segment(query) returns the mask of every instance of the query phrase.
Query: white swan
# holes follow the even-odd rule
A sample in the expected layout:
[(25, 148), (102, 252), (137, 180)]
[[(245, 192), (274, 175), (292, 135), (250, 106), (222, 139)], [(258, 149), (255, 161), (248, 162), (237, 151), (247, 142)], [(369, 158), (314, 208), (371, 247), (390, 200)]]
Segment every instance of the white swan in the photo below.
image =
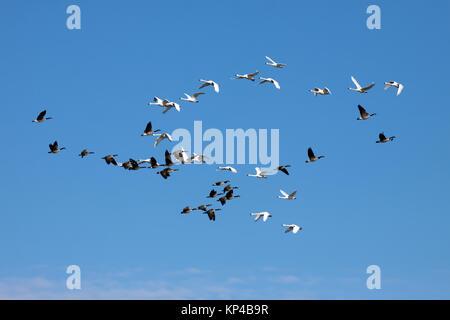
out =
[(260, 77), (259, 79), (263, 80), (262, 81), (258, 83), (261, 84), (268, 82), (272, 83), (277, 89), (280, 89), (280, 86), (278, 82), (272, 78), (268, 78)]
[(200, 89), (210, 85), (213, 86), (216, 93), (219, 93), (219, 84), (211, 80), (205, 80), (201, 79), (198, 81), (204, 82), (204, 84), (203, 84), (198, 88)]
[(288, 228), (285, 231), (285, 233), (287, 233), (291, 231), (295, 234), (300, 230), (302, 230), (302, 227), (299, 226), (294, 224), (283, 224), (282, 226)]
[(268, 65), (273, 66), (277, 68), (281, 68), (287, 65), (287, 64), (278, 63), (274, 61), (274, 60), (267, 56), (264, 57), (270, 62), (266, 62), (265, 64)]
[(316, 88), (315, 88), (311, 90), (308, 90), (313, 93), (314, 93), (314, 96), (317, 96), (317, 94), (323, 95), (327, 95), (331, 94), (331, 90), (326, 87), (324, 89)]
[(187, 94), (188, 93), (184, 93), (186, 97), (186, 98), (181, 97), (180, 100), (182, 100), (190, 102), (197, 103), (199, 102), (197, 98), (199, 95), (206, 94), (203, 92), (196, 92), (198, 93), (194, 93), (192, 96)]
[(280, 189), (280, 193), (284, 196), (278, 196), (279, 199), (283, 199), (292, 200), (297, 198), (295, 196), (297, 191), (295, 190), (290, 194), (288, 194), (284, 191)]
[(237, 170), (234, 168), (230, 166), (222, 166), (224, 167), (219, 166), (218, 169), (219, 170), (232, 171), (230, 172), (237, 173)]
[(156, 147), (162, 140), (167, 139), (170, 141), (173, 141), (173, 139), (170, 134), (166, 133), (161, 133), (163, 134), (154, 134), (154, 136), (158, 136), (158, 137), (154, 144), (154, 147)]
[(401, 93), (404, 87), (403, 85), (397, 82), (393, 81), (388, 81), (390, 82), (384, 82), (385, 86), (384, 89), (386, 90), (390, 87), (392, 86), (397, 88), (397, 94), (395, 95), (399, 96)]
[(357, 88), (347, 88), (350, 90), (356, 91), (362, 93), (367, 93), (367, 90), (371, 89), (375, 84), (374, 82), (370, 85), (366, 87), (362, 88), (353, 76), (351, 76), (351, 80), (352, 80), (356, 87)]
[(256, 170), (256, 174), (252, 175), (251, 174), (247, 174), (247, 176), (259, 178), (268, 178), (264, 175), (270, 172), (266, 171), (262, 171), (259, 167), (256, 167), (255, 170)]
[(251, 216), (255, 216), (254, 222), (258, 221), (261, 217), (263, 217), (263, 221), (266, 222), (270, 216), (271, 217), (273, 216), (268, 212), (259, 212), (257, 213), (250, 213)]

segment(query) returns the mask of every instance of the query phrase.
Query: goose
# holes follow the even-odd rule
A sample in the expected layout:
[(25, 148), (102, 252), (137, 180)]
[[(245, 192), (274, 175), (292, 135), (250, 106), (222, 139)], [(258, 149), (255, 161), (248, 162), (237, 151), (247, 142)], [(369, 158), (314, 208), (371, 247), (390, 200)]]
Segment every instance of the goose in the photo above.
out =
[(239, 196), (241, 195), (234, 195), (233, 190), (229, 190), (226, 194), (225, 196), (227, 200), (231, 200), (237, 198), (241, 197)]
[(162, 107), (164, 107), (168, 102), (169, 104), (169, 100), (165, 99), (161, 99), (155, 96), (153, 99), (154, 102), (149, 102), (148, 105), (156, 105)]
[(279, 165), (276, 169), (275, 167), (275, 170), (280, 171), (286, 174), (287, 175), (289, 175), (289, 173), (287, 169), (285, 169), (292, 166), (289, 165), (284, 165), (280, 166)]
[(58, 145), (57, 141), (53, 141), (55, 142), (53, 144), (49, 144), (50, 151), (47, 153), (57, 153), (62, 150), (66, 149), (65, 147), (59, 148)]
[(153, 157), (149, 158), (151, 159), (139, 159), (139, 164), (145, 163), (149, 163), (150, 165), (151, 166), (146, 168), (148, 168), (155, 169), (153, 168), (158, 168), (160, 166), (156, 159)]
[(207, 211), (207, 210), (206, 208), (210, 206), (212, 206), (212, 204), (207, 204), (205, 205), (201, 205), (194, 209), (194, 210), (198, 210)]
[(148, 167), (143, 167), (139, 166), (138, 162), (135, 160), (130, 158), (129, 161), (131, 165), (132, 166), (128, 169), (131, 170), (138, 170), (143, 168), (147, 168)]
[(269, 78), (259, 77), (260, 80), (263, 80), (258, 83), (261, 84), (268, 82), (272, 83), (277, 89), (280, 89), (280, 86), (278, 82), (272, 78)]
[(206, 163), (205, 159), (210, 159), (205, 155), (197, 155), (196, 153), (192, 153), (194, 154), (190, 157), (190, 162), (205, 163)]
[(165, 153), (165, 165), (163, 166), (171, 166), (175, 164), (173, 162), (171, 156), (168, 150), (166, 150)]
[(235, 195), (233, 194), (233, 190), (229, 190), (225, 195), (226, 196), (221, 197), (216, 201), (218, 201), (223, 205), (221, 206), (225, 205), (225, 204), (227, 200), (231, 200), (235, 198), (239, 198), (240, 197), (239, 195)]
[(108, 155), (104, 157), (102, 157), (108, 165), (112, 163), (112, 164), (116, 166), (118, 165), (115, 159), (113, 158), (119, 156), (116, 154), (112, 155)]
[(391, 141), (393, 141), (395, 138), (395, 136), (388, 137), (388, 138), (383, 134), (385, 133), (380, 133), (379, 136), (379, 141), (376, 141), (376, 143), (385, 143)]
[(312, 89), (314, 90), (308, 90), (314, 94), (314, 96), (317, 96), (318, 94), (323, 95), (327, 95), (331, 94), (331, 90), (326, 87), (324, 89), (316, 88)]
[(309, 160), (304, 161), (307, 163), (312, 162), (313, 162), (325, 157), (326, 156), (322, 156), (316, 157), (312, 149), (313, 148), (308, 148), (308, 154)]
[(154, 136), (155, 133), (160, 131), (160, 129), (154, 130), (152, 130), (152, 123), (150, 122), (148, 122), (144, 131), (145, 132), (140, 135), (143, 136)]
[(302, 227), (299, 226), (294, 224), (283, 224), (282, 226), (288, 228), (285, 231), (285, 233), (287, 233), (291, 231), (295, 234), (300, 230), (302, 230)]
[(215, 221), (215, 213), (216, 211), (220, 211), (221, 209), (219, 208), (217, 209), (210, 209), (205, 212), (203, 212), (203, 213), (208, 215), (209, 219), (210, 220)]
[(224, 180), (226, 181), (222, 181), (216, 182), (212, 185), (214, 186), (220, 186), (222, 185), (231, 182), (228, 180)]
[(220, 165), (217, 170), (217, 171), (220, 170), (230, 171), (234, 173), (237, 173), (237, 170), (234, 168), (230, 166), (226, 166), (222, 167)]
[(181, 212), (181, 214), (184, 214), (192, 212), (195, 210), (197, 210), (197, 208), (192, 209), (191, 210), (189, 206), (186, 206)]
[(172, 136), (168, 133), (164, 133), (160, 134), (154, 134), (154, 136), (158, 136), (157, 140), (155, 141), (154, 145), (155, 149), (156, 147), (162, 140), (167, 139), (170, 141), (174, 141), (173, 140)]
[(217, 196), (218, 194), (216, 190), (212, 189), (207, 197), (208, 198), (213, 198)]
[(370, 85), (366, 87), (362, 88), (357, 81), (352, 75), (351, 78), (356, 87), (357, 88), (347, 88), (350, 90), (356, 91), (362, 93), (367, 93), (367, 90), (371, 89), (375, 84), (374, 82)]
[(358, 108), (361, 116), (356, 119), (359, 120), (366, 120), (375, 115), (376, 115), (376, 113), (370, 114), (368, 114), (364, 108), (360, 105), (358, 105)]
[(259, 212), (257, 213), (250, 213), (251, 216), (255, 216), (255, 217), (254, 221), (257, 222), (262, 216), (263, 218), (263, 222), (266, 222), (270, 216), (271, 217), (273, 216), (268, 212)]
[(384, 89), (386, 90), (390, 87), (392, 86), (397, 88), (397, 94), (395, 95), (399, 96), (401, 93), (404, 87), (403, 85), (397, 82), (393, 81), (388, 81), (390, 82), (384, 82), (385, 86)]
[(122, 167), (126, 170), (129, 170), (132, 166), (130, 161), (126, 161), (126, 162), (116, 164), (120, 167)]
[(96, 152), (89, 152), (85, 149), (83, 149), (79, 155), (82, 159), (83, 158), (89, 154), (93, 154)]
[(280, 193), (284, 196), (278, 196), (279, 199), (283, 199), (292, 200), (297, 198), (295, 196), (297, 191), (295, 190), (290, 194), (288, 194), (284, 191), (280, 189)]
[(174, 172), (179, 170), (178, 169), (166, 168), (160, 171), (156, 173), (159, 174), (165, 179), (171, 175), (169, 174)]
[(54, 119), (51, 117), (46, 117), (45, 119), (46, 111), (47, 110), (43, 110), (43, 111), (39, 113), (39, 114), (35, 120), (32, 120), (32, 122), (37, 123), (44, 122), (42, 121)]
[(190, 158), (188, 156), (187, 158), (186, 152), (188, 152), (184, 150), (184, 148), (183, 148), (180, 150), (175, 151), (172, 153), (177, 160), (183, 164), (187, 163), (185, 162), (190, 162)]
[(251, 81), (255, 81), (255, 78), (254, 77), (260, 73), (257, 70), (256, 72), (249, 74), (245, 74), (241, 75), (239, 74), (235, 74), (235, 79), (246, 79)]
[(267, 62), (264, 64), (268, 65), (278, 68), (284, 68), (282, 67), (287, 66), (287, 64), (278, 63), (274, 61), (274, 60), (267, 56), (264, 57), (270, 62)]
[(198, 81), (205, 82), (198, 88), (201, 89), (207, 86), (213, 86), (216, 93), (219, 93), (219, 84), (211, 80), (205, 80), (201, 79)]
[(198, 103), (197, 97), (200, 95), (205, 94), (204, 92), (199, 92), (195, 93), (191, 96), (185, 93), (183, 94), (187, 97), (185, 98), (181, 97), (180, 100), (188, 101), (189, 102)]
[(228, 185), (224, 187), (223, 192), (225, 192), (223, 193), (228, 192), (235, 189), (239, 189), (239, 187), (232, 187), (232, 186), (228, 184)]
[(174, 102), (169, 102), (163, 107), (165, 107), (162, 113), (164, 114), (169, 110), (173, 108), (175, 108), (179, 113), (181, 110), (181, 108), (179, 104)]
[(268, 171), (263, 171), (258, 167), (255, 168), (256, 174), (252, 175), (251, 174), (247, 174), (247, 176), (259, 178), (268, 178), (264, 175), (268, 173)]

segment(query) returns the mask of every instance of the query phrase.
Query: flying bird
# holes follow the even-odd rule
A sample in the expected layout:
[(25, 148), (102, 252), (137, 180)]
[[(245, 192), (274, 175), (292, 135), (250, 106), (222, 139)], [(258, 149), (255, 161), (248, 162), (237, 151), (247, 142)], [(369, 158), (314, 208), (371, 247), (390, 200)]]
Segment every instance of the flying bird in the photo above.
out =
[(287, 169), (285, 169), (292, 166), (289, 165), (284, 165), (280, 166), (279, 165), (276, 169), (275, 167), (275, 170), (280, 171), (286, 174), (287, 175), (289, 175), (289, 173)]
[(155, 169), (153, 168), (158, 168), (160, 166), (156, 159), (153, 157), (152, 157), (148, 159), (139, 159), (139, 164), (145, 163), (149, 163), (150, 165), (151, 166), (146, 168), (148, 168)]
[(327, 95), (331, 94), (331, 90), (325, 87), (324, 89), (316, 88), (312, 89), (314, 90), (308, 90), (314, 94), (314, 96), (317, 96), (318, 94), (323, 95)]
[(375, 84), (376, 83), (373, 83), (370, 85), (364, 88), (360, 86), (356, 79), (352, 76), (351, 77), (351, 78), (356, 87), (357, 88), (347, 88), (350, 90), (356, 91), (362, 93), (367, 93), (367, 90), (371, 89)]
[(154, 147), (156, 147), (162, 140), (167, 139), (170, 141), (173, 141), (173, 139), (171, 135), (167, 133), (163, 133), (161, 134), (154, 134), (154, 136), (158, 136), (158, 137), (154, 144)]
[(308, 148), (308, 154), (309, 160), (306, 160), (306, 163), (311, 162), (313, 162), (325, 157), (326, 156), (322, 156), (316, 157), (312, 149), (313, 148)]
[(199, 102), (197, 98), (199, 95), (206, 94), (203, 92), (196, 92), (198, 93), (194, 93), (192, 96), (185, 93), (183, 94), (187, 97), (185, 98), (181, 97), (180, 100), (182, 100), (190, 102), (197, 103)]
[(44, 122), (42, 121), (53, 119), (52, 117), (45, 117), (46, 113), (46, 110), (43, 110), (43, 111), (39, 113), (39, 114), (35, 120), (32, 120), (32, 122), (37, 123)]
[(57, 141), (53, 141), (55, 142), (53, 144), (49, 144), (50, 151), (47, 153), (57, 153), (62, 150), (66, 149), (65, 147), (59, 148), (58, 145)]
[(204, 160), (209, 158), (205, 155), (197, 155), (196, 153), (192, 153), (194, 154), (190, 157), (190, 162), (205, 163), (207, 162)]
[(239, 187), (232, 187), (232, 186), (228, 184), (228, 185), (224, 187), (223, 192), (225, 192), (223, 193), (228, 192), (235, 189), (239, 189)]
[(165, 107), (162, 113), (164, 114), (171, 109), (174, 108), (179, 112), (181, 111), (181, 108), (179, 104), (174, 102), (169, 102), (167, 103), (166, 103), (164, 107)]
[(219, 84), (211, 80), (205, 80), (201, 79), (198, 81), (205, 82), (198, 88), (201, 89), (207, 86), (213, 86), (216, 93), (219, 93)]
[(141, 135), (142, 136), (153, 136), (155, 133), (160, 131), (160, 129), (154, 130), (152, 130), (152, 123), (150, 122), (148, 122), (144, 131)]
[(247, 174), (247, 176), (259, 178), (268, 178), (265, 175), (270, 172), (266, 171), (262, 171), (259, 167), (257, 167), (255, 168), (256, 174), (252, 175), (253, 174)]
[(279, 83), (275, 80), (271, 78), (269, 78), (259, 77), (260, 80), (263, 80), (258, 83), (261, 84), (268, 82), (272, 83), (277, 89), (280, 89), (280, 87)]
[(212, 189), (207, 197), (208, 198), (213, 198), (217, 196), (218, 195), (219, 195), (216, 190)]
[(359, 120), (366, 120), (375, 115), (376, 115), (376, 113), (370, 114), (368, 114), (364, 108), (360, 105), (358, 105), (358, 108), (361, 116), (356, 119)]
[(300, 226), (293, 224), (287, 225), (289, 224), (283, 224), (282, 226), (288, 228), (285, 231), (285, 233), (287, 233), (291, 231), (295, 234), (300, 230), (302, 230), (302, 227), (298, 227)]
[(273, 216), (268, 212), (259, 212), (257, 213), (250, 213), (251, 216), (255, 216), (255, 217), (254, 221), (256, 222), (262, 217), (263, 217), (263, 221), (266, 222), (270, 216), (271, 217)]
[(172, 160), (171, 155), (167, 149), (165, 152), (165, 165), (163, 166), (170, 166), (174, 165), (173, 161)]
[(255, 78), (254, 77), (260, 73), (257, 70), (256, 72), (249, 74), (242, 74), (244, 75), (239, 74), (235, 74), (235, 79), (246, 79), (251, 81), (255, 81)]
[(268, 65), (278, 68), (284, 68), (282, 67), (287, 66), (287, 64), (279, 63), (275, 62), (274, 60), (267, 56), (264, 57), (270, 62), (267, 62), (264, 64)]
[(207, 214), (209, 218), (209, 220), (214, 221), (215, 221), (215, 213), (216, 211), (220, 211), (222, 209), (218, 208), (220, 209), (210, 209), (203, 213), (206, 214)]
[(396, 136), (387, 137), (383, 134), (385, 133), (380, 133), (379, 136), (379, 141), (376, 141), (376, 143), (385, 143), (391, 141), (393, 141), (395, 137)]
[(176, 171), (178, 171), (178, 169), (166, 168), (162, 170), (157, 172), (157, 174), (159, 174), (165, 179), (167, 179), (170, 175), (170, 173), (172, 173)]
[(131, 170), (138, 170), (143, 168), (147, 168), (148, 167), (143, 167), (139, 166), (138, 162), (135, 160), (130, 158), (129, 161), (131, 165), (132, 166), (128, 169)]
[(85, 149), (83, 149), (79, 155), (82, 159), (83, 158), (89, 154), (93, 154), (96, 152), (89, 152)]
[(386, 90), (390, 87), (392, 86), (397, 88), (397, 94), (395, 95), (399, 96), (403, 90), (404, 86), (401, 84), (394, 81), (390, 81), (388, 82), (384, 82), (385, 86), (384, 89)]
[(192, 212), (195, 210), (197, 210), (197, 208), (193, 209), (189, 209), (191, 208), (188, 206), (186, 206), (181, 212), (181, 214), (184, 214)]
[(153, 99), (154, 102), (149, 102), (148, 105), (156, 105), (162, 107), (164, 107), (168, 102), (169, 104), (169, 100), (165, 99), (161, 99), (155, 96)]
[(224, 180), (226, 181), (222, 181), (216, 182), (212, 185), (214, 186), (220, 186), (222, 185), (231, 182), (228, 180)]
[(207, 211), (207, 207), (212, 206), (211, 204), (207, 204), (205, 205), (201, 205), (194, 209), (192, 210), (198, 210)]
[(280, 189), (280, 193), (284, 196), (278, 196), (279, 199), (283, 199), (292, 200), (297, 198), (295, 196), (297, 191), (295, 190), (290, 194), (288, 194), (284, 191)]
[(217, 170), (232, 171), (230, 172), (237, 173), (237, 170), (234, 168), (230, 166), (226, 166), (222, 167), (219, 166)]
[(174, 151), (173, 153), (172, 153), (177, 160), (183, 164), (184, 164), (191, 161), (191, 159), (187, 156), (186, 152), (183, 147), (181, 150)]
[(112, 163), (112, 164), (116, 166), (118, 165), (115, 159), (113, 158), (119, 156), (116, 154), (112, 155), (108, 155), (104, 157), (102, 157), (108, 165)]

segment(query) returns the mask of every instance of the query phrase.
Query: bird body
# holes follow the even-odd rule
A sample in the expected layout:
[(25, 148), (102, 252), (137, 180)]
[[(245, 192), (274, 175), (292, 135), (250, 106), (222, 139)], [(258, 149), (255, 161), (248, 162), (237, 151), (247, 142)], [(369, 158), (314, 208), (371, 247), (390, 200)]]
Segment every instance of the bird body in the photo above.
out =
[(395, 137), (396, 136), (387, 137), (383, 134), (385, 133), (380, 133), (379, 136), (379, 140), (375, 142), (378, 143), (385, 143), (391, 141), (393, 141)]
[(36, 123), (40, 123), (46, 120), (54, 119), (51, 117), (45, 117), (46, 113), (46, 110), (43, 110), (43, 111), (39, 113), (39, 114), (35, 120), (32, 120), (32, 122)]
[(187, 97), (185, 98), (181, 97), (180, 100), (182, 100), (190, 102), (197, 103), (199, 102), (197, 98), (199, 95), (206, 94), (203, 92), (196, 92), (198, 93), (194, 93), (192, 96), (185, 93), (183, 94)]
[(358, 108), (360, 113), (360, 117), (357, 118), (357, 120), (366, 120), (370, 118), (371, 117), (376, 115), (376, 113), (370, 114), (368, 114), (364, 108), (360, 105), (358, 105)]
[(219, 166), (218, 169), (219, 170), (229, 171), (235, 173), (237, 173), (237, 170), (234, 168), (230, 166), (222, 166), (224, 167)]
[(283, 224), (282, 226), (288, 228), (285, 231), (285, 233), (287, 233), (291, 231), (295, 234), (300, 230), (302, 230), (302, 227), (299, 226), (294, 224)]
[(366, 87), (361, 87), (355, 78), (352, 76), (351, 78), (356, 87), (357, 88), (349, 88), (347, 89), (352, 90), (361, 93), (367, 93), (367, 90), (371, 89), (375, 84), (376, 83), (373, 83), (370, 85)]
[(267, 56), (265, 58), (270, 62), (267, 62), (264, 64), (278, 68), (282, 68), (288, 64), (278, 63), (274, 61), (274, 60)]
[(172, 173), (176, 171), (178, 171), (178, 169), (166, 168), (162, 170), (156, 173), (159, 174), (165, 179), (167, 179), (170, 175), (170, 173)]
[(397, 88), (397, 94), (395, 95), (399, 96), (403, 90), (404, 88), (405, 87), (401, 84), (397, 82), (393, 81), (388, 81), (390, 82), (384, 82), (385, 86), (384, 89), (386, 90), (390, 87), (392, 86)]
[(209, 218), (209, 220), (214, 221), (215, 221), (215, 213), (216, 211), (220, 211), (222, 209), (210, 209), (203, 213), (206, 214), (207, 214)]
[(146, 127), (144, 131), (141, 135), (142, 136), (154, 136), (156, 132), (159, 132), (160, 130), (161, 129), (153, 130), (152, 129), (152, 123), (150, 122), (148, 122)]
[(290, 194), (288, 194), (284, 191), (280, 189), (280, 193), (284, 196), (278, 196), (279, 199), (283, 199), (292, 200), (297, 198), (295, 196), (297, 191), (295, 190)]
[(260, 80), (263, 80), (258, 83), (261, 84), (268, 82), (271, 83), (278, 89), (280, 89), (280, 85), (279, 85), (278, 81), (274, 80), (273, 78), (269, 78), (259, 77)]
[(57, 141), (56, 142), (55, 140), (53, 144), (49, 144), (50, 151), (47, 153), (53, 153), (53, 154), (57, 153), (62, 150), (67, 149), (64, 147), (59, 148)]
[(247, 176), (259, 178), (268, 178), (264, 175), (268, 173), (268, 171), (263, 171), (258, 167), (255, 168), (256, 174), (252, 175), (253, 174), (247, 174)]
[(314, 94), (314, 96), (317, 96), (318, 94), (323, 95), (327, 95), (331, 94), (331, 93), (330, 89), (329, 89), (325, 87), (324, 89), (316, 88), (315, 88), (311, 90), (308, 90)]
[(85, 149), (83, 149), (79, 155), (82, 159), (83, 158), (89, 154), (93, 154), (96, 152), (89, 152)]
[(102, 157), (108, 165), (112, 163), (112, 164), (116, 166), (118, 165), (115, 159), (113, 158), (119, 156), (116, 154), (112, 155), (108, 155), (104, 157)]
[(313, 148), (308, 148), (308, 155), (309, 159), (305, 161), (307, 162), (305, 163), (313, 162), (325, 157), (326, 156), (322, 156), (316, 157), (312, 149)]
[(260, 73), (257, 70), (256, 72), (249, 74), (242, 74), (244, 75), (239, 74), (235, 74), (235, 79), (246, 79), (251, 81), (255, 81), (255, 78), (254, 77)]

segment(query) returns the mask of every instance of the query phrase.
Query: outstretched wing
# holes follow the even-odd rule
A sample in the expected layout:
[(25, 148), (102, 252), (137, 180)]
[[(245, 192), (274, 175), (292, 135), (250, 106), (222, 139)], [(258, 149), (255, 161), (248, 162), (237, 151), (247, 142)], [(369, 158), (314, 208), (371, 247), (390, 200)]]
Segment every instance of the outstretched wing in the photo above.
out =
[(361, 89), (361, 87), (357, 81), (352, 75), (351, 78), (351, 79), (355, 85), (358, 89)]
[(144, 132), (150, 132), (152, 130), (152, 126), (151, 122), (148, 122), (147, 126), (146, 127)]
[(311, 159), (315, 157), (314, 153), (312, 149), (313, 148), (308, 148), (308, 157)]
[(397, 96), (400, 95), (404, 87), (402, 84), (399, 84), (399, 87), (397, 91)]
[(272, 64), (276, 64), (276, 62), (269, 57), (267, 56), (264, 57), (272, 63)]
[(288, 196), (292, 197), (296, 195), (297, 191), (295, 190)]
[(360, 111), (361, 116), (367, 115), (367, 113), (365, 109), (360, 105), (358, 105), (359, 113)]
[(193, 96), (195, 98), (196, 98), (200, 95), (205, 94), (204, 92), (196, 92), (198, 93), (194, 93)]
[(384, 134), (382, 133), (379, 134), (379, 139), (380, 141), (384, 141), (386, 138)]
[(281, 194), (286, 197), (290, 196), (286, 193), (286, 192), (281, 189), (280, 190)]
[(44, 111), (40, 112), (37, 118), (37, 120), (42, 120), (44, 117), (46, 113), (46, 110), (42, 110)]
[(362, 90), (368, 90), (372, 88), (375, 84), (376, 83), (372, 83), (372, 84), (366, 87), (362, 88)]

